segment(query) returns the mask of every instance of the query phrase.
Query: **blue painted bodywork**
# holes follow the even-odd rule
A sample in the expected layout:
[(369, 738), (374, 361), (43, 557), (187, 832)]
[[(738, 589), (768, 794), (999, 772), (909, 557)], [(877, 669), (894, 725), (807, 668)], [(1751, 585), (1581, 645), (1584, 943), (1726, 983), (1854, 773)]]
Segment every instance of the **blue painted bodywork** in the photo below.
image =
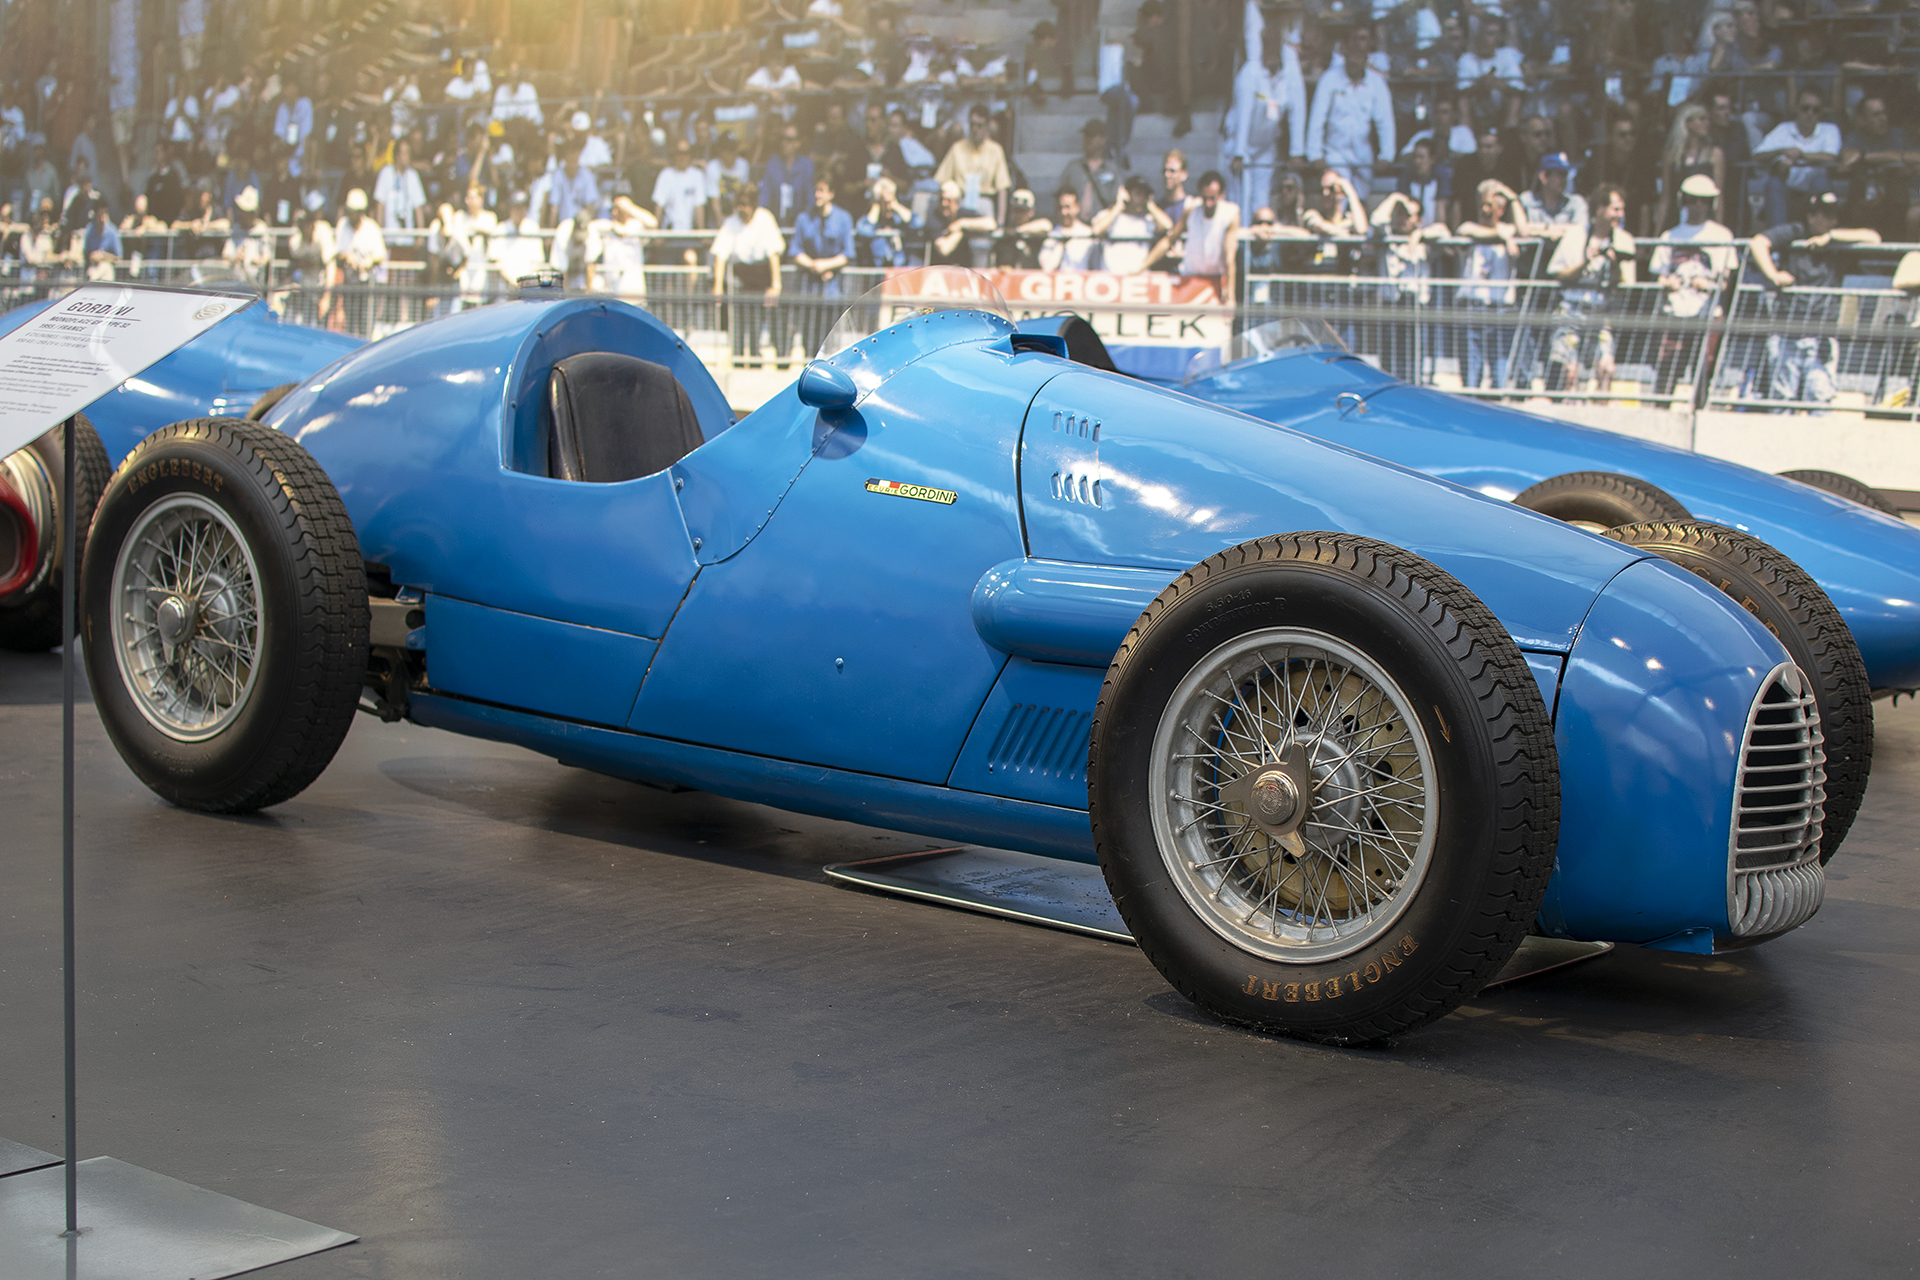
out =
[(1233, 366), (1183, 385), (1183, 392), (1506, 500), (1544, 479), (1574, 471), (1605, 471), (1631, 475), (1654, 484), (1680, 500), (1696, 518), (1748, 530), (1797, 562), (1823, 587), (1852, 629), (1875, 688), (1920, 688), (1920, 530), (1898, 519), (1800, 483), (1677, 448), (1401, 382), (1344, 352), (1322, 349), (1293, 351)]
[[(1458, 575), (1513, 633), (1558, 720), (1566, 803), (1550, 927), (1566, 935), (1648, 942), (1686, 928), (1727, 930), (1727, 837), (1738, 743), (1761, 679), (1786, 657), (1775, 640), (1721, 594), (1634, 551), (1470, 490), (1125, 378), (1075, 366), (986, 312), (946, 312), (905, 321), (831, 358), (831, 376), (787, 390), (736, 424), (708, 375), (664, 325), (621, 303), (574, 299), (512, 302), (431, 322), (348, 356), (285, 398), (266, 419), (306, 445), (341, 490), (367, 558), (424, 596), (426, 683), (408, 713), (420, 723), (511, 742), (605, 773), (961, 840), (1092, 861), (1084, 775), (1089, 724), (1108, 663), (1145, 604), (1190, 565), (1251, 538), (1299, 529), (1348, 530), (1405, 545)], [(689, 392), (706, 442), (660, 473), (617, 484), (575, 484), (546, 477), (546, 382), (556, 359), (598, 348), (666, 363)]]
[[(212, 328), (85, 408), (113, 465), (156, 428), (187, 419), (205, 416), (243, 416), (267, 390), (303, 379), (364, 344), (361, 339), (310, 327), (281, 323), (265, 304), (259, 302)], [(8, 332), (53, 304), (50, 299), (18, 308), (0, 316), (0, 335)]]

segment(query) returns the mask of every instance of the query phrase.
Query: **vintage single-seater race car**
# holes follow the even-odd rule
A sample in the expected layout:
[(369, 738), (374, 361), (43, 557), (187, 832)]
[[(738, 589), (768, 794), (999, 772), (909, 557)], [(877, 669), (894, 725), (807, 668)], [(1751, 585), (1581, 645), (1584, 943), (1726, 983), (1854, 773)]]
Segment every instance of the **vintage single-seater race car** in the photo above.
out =
[[(279, 322), (264, 305), (255, 305), (213, 328), (88, 406), (76, 426), (75, 484), (81, 549), (92, 513), (115, 464), (157, 425), (189, 417), (238, 415), (261, 411), (284, 389), (363, 343), (357, 338)], [(58, 428), (0, 461), (0, 650), (43, 651), (60, 644), (59, 599), (65, 464), (62, 433)], [(50, 300), (22, 306), (0, 317), (1, 335), (53, 305)]]
[(1068, 360), (1059, 335), (1022, 332), (980, 278), (951, 272), (909, 290), (949, 294), (945, 308), (859, 300), (795, 384), (737, 423), (712, 379), (671, 330), (632, 306), (590, 297), (504, 303), (420, 325), (348, 356), (289, 393), (259, 421), (201, 418), (158, 429), (125, 458), (100, 505), (85, 564), (85, 652), (99, 714), (129, 767), (163, 798), (205, 811), (248, 811), (293, 797), (326, 767), (356, 709), (515, 744), (612, 776), (1101, 865), (1128, 928), (1175, 987), (1232, 1022), (1336, 1043), (1375, 1041), (1440, 1017), (1494, 976), (1529, 931), (1701, 952), (1758, 942), (1799, 926), (1821, 904), (1825, 767), (1822, 728), (1807, 679), (1767, 628), (1725, 595), (1660, 557), (1370, 457)]

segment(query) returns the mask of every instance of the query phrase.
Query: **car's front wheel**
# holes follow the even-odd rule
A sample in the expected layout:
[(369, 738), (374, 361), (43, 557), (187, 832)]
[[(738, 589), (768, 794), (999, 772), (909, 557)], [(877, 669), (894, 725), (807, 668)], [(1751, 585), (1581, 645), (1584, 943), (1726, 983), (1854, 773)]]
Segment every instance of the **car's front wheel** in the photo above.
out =
[(1177, 989), (1227, 1021), (1336, 1044), (1377, 1041), (1437, 1018), (1474, 994), (1508, 960), (1532, 924), (1551, 870), (1557, 839), (1558, 771), (1550, 724), (1539, 689), (1512, 640), (1476, 596), (1438, 567), (1397, 547), (1341, 533), (1306, 533), (1242, 544), (1182, 574), (1143, 614), (1112, 664), (1096, 711), (1089, 768), (1090, 811), (1101, 863), (1122, 916), (1147, 955)]
[(136, 775), (160, 796), (184, 807), (216, 812), (248, 812), (286, 800), (306, 787), (330, 761), (350, 725), (367, 659), (368, 605), (361, 554), (343, 503), (319, 465), (292, 439), (247, 419), (209, 418), (178, 423), (149, 435), (122, 463), (102, 499), (84, 571), (86, 656), (95, 701), (112, 742)]

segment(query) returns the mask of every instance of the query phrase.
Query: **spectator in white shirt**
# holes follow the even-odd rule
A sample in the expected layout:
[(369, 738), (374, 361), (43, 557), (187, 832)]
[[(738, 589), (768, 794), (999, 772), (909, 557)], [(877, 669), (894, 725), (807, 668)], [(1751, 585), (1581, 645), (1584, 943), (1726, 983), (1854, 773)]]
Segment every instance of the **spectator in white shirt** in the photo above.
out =
[(1305, 153), (1307, 119), (1304, 84), (1294, 49), (1277, 36), (1263, 43), (1260, 60), (1244, 63), (1235, 79), (1232, 127), (1226, 150), (1243, 208), (1267, 205), (1273, 173), (1283, 156), (1298, 161)]
[(546, 263), (546, 250), (537, 221), (529, 212), (529, 196), (523, 192), (513, 192), (508, 201), (508, 217), (499, 223), (489, 242), (489, 253), (507, 287), (512, 289), (521, 278), (533, 275)]
[(603, 291), (618, 296), (637, 298), (644, 294), (644, 275), (643, 268), (645, 243), (641, 233), (657, 228), (655, 217), (625, 196), (616, 196), (613, 201), (611, 218), (597, 225), (602, 248), (598, 287)]
[(532, 83), (525, 78), (516, 59), (510, 60), (507, 71), (494, 88), (492, 118), (501, 121), (524, 120), (537, 127), (544, 123), (544, 117), (538, 102), (538, 93)]
[(692, 145), (683, 139), (675, 144), (670, 167), (660, 170), (651, 198), (664, 229), (678, 231), (704, 229), (706, 222), (706, 207), (709, 197), (704, 173), (692, 164)]
[(1135, 176), (1128, 179), (1122, 188), (1122, 199), (1096, 215), (1091, 225), (1093, 231), (1103, 239), (1102, 257), (1104, 269), (1118, 274), (1136, 274), (1151, 267), (1157, 242), (1174, 228), (1172, 220), (1153, 203), (1151, 189), (1144, 179)]
[(415, 228), (418, 224), (419, 214), (427, 200), (419, 173), (413, 168), (410, 143), (403, 138), (395, 144), (393, 163), (383, 166), (376, 177), (373, 199), (376, 217), (382, 227), (389, 230)]
[(485, 99), (491, 96), (493, 87), (488, 66), (484, 58), (475, 58), (470, 66), (462, 62), (461, 70), (449, 80), (444, 90), (444, 95), (447, 100), (464, 105), (477, 97)]
[(803, 88), (804, 84), (790, 53), (782, 49), (774, 60), (757, 68), (743, 84), (746, 89), (767, 99), (770, 111), (790, 121), (796, 108), (787, 95)]
[(1765, 136), (1754, 153), (1754, 160), (1765, 167), (1766, 226), (1787, 222), (1790, 191), (1802, 198), (1828, 188), (1827, 166), (1836, 163), (1842, 148), (1842, 135), (1836, 125), (1820, 120), (1825, 101), (1819, 90), (1808, 85), (1798, 92), (1795, 118), (1781, 123)]
[(354, 187), (345, 199), (345, 214), (336, 231), (336, 242), (339, 247), (338, 261), (343, 271), (346, 287), (349, 331), (360, 336), (369, 336), (372, 297), (370, 285), (383, 280), (387, 251), (381, 225), (368, 213), (368, 199), (364, 190)]
[(1056, 196), (1058, 219), (1038, 255), (1041, 268), (1047, 270), (1085, 271), (1091, 268), (1095, 251), (1099, 243), (1090, 224), (1081, 220), (1078, 194), (1070, 190), (1063, 190)]
[[(1317, 84), (1307, 130), (1307, 159), (1326, 163), (1359, 189), (1370, 189), (1375, 158), (1395, 155), (1395, 122), (1388, 81), (1368, 64), (1373, 38), (1372, 26), (1360, 23), (1350, 30), (1343, 44), (1344, 63), (1329, 68)], [(1355, 68), (1362, 70), (1356, 79)]]

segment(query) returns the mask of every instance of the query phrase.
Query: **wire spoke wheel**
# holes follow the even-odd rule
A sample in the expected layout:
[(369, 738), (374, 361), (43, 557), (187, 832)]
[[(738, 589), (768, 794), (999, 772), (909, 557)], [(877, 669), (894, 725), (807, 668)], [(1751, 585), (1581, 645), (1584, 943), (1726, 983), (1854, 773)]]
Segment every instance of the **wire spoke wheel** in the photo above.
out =
[(198, 742), (220, 733), (243, 711), (255, 682), (261, 646), (259, 571), (251, 551), (228, 515), (204, 498), (181, 493), (151, 506), (122, 545), (112, 570), (113, 642), (121, 673), (139, 711), (157, 730), (180, 742)]
[(1367, 655), (1323, 632), (1285, 628), (1250, 633), (1216, 650), (1196, 665), (1174, 691), (1151, 748), (1155, 836), (1174, 884), (1200, 918), (1219, 935), (1244, 950), (1280, 962), (1311, 963), (1339, 959), (1375, 944), (1393, 927), (1423, 880), (1432, 856), (1438, 801), (1431, 747), (1400, 686)]

